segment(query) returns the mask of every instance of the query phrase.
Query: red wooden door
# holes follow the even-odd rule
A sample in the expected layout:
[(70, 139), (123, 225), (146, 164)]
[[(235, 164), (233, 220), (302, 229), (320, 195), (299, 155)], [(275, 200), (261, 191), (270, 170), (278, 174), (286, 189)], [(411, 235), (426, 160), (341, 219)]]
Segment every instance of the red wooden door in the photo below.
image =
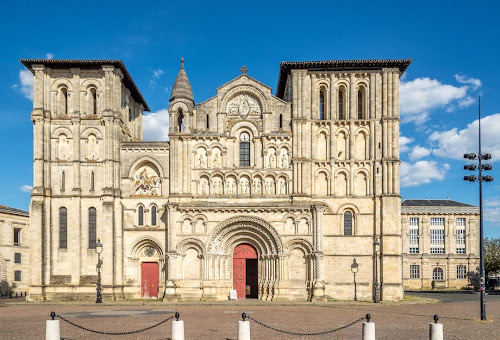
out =
[(241, 244), (234, 248), (233, 257), (233, 287), (237, 292), (237, 299), (245, 299), (246, 297), (247, 274), (246, 265), (246, 259), (257, 259), (257, 252), (254, 247), (248, 244)]
[(142, 298), (158, 298), (159, 273), (159, 266), (157, 262), (146, 262), (141, 264), (141, 294)]

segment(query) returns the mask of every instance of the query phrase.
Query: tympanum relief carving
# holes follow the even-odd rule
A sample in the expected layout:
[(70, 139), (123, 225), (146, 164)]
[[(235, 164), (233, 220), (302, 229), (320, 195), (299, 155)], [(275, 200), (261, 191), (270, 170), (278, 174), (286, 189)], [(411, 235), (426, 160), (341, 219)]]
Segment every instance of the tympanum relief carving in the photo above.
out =
[(245, 94), (241, 94), (230, 100), (226, 107), (226, 111), (230, 114), (238, 114), (242, 119), (247, 118), (251, 114), (260, 114), (261, 110), (260, 106), (257, 100), (253, 97), (249, 95)]
[(134, 181), (134, 194), (142, 196), (161, 196), (161, 182), (160, 178), (156, 172), (152, 168), (148, 166), (143, 166), (135, 172)]

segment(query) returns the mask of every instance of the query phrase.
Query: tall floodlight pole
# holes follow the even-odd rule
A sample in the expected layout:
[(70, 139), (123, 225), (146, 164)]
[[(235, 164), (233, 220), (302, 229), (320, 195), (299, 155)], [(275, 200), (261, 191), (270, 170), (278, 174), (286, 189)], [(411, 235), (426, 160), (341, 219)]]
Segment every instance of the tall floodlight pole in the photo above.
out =
[[(479, 185), (479, 199), (480, 221), (480, 271), (480, 304), (481, 320), (487, 320), (485, 305), (485, 276), (484, 253), (483, 215), (482, 188), (482, 182), (489, 182), (493, 181), (493, 176), (482, 176), (482, 170), (491, 170), (492, 166), (489, 164), (482, 164), (482, 161), (491, 159), (491, 154), (486, 153), (482, 155), (481, 138), (481, 106), (480, 97), (479, 95), (478, 126), (479, 131), (478, 136), (478, 156), (474, 153), (464, 154), (464, 158), (472, 160), (478, 159), (478, 176), (470, 175), (472, 176), (464, 176), (464, 180), (472, 182), (478, 181)], [(477, 169), (475, 164), (464, 165), (464, 169), (473, 171)]]

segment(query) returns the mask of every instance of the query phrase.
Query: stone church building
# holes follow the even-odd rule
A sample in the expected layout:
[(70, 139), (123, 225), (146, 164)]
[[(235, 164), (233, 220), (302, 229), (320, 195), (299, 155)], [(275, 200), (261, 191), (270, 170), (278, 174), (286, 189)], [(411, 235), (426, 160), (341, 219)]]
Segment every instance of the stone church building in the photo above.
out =
[(296, 62), (281, 62), (275, 95), (270, 87), (249, 76), (244, 66), (238, 77), (218, 87), (215, 96), (197, 104), (182, 61), (169, 101), (169, 142), (142, 142), (142, 115), (149, 107), (123, 63), (118, 60), (26, 60), (20, 60), (34, 75), (34, 105), (31, 116), (34, 126), (34, 181), (30, 211), (30, 300), (93, 299), (96, 293), (96, 242), (99, 238), (103, 245), (103, 300), (162, 298), (166, 301), (204, 300), (227, 300), (230, 289), (235, 289), (239, 298), (255, 298), (274, 301), (303, 300), (354, 299), (370, 301), (402, 299), (402, 234), (400, 226), (399, 149), (399, 79), (412, 60), (355, 60)]

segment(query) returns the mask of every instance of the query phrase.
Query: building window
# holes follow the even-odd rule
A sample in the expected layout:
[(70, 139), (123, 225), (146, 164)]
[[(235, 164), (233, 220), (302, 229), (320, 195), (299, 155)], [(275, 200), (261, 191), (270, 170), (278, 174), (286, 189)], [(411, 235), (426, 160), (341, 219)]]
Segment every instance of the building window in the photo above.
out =
[(466, 253), (465, 248), (465, 244), (466, 236), (465, 229), (457, 229), (456, 232), (456, 243), (457, 247), (456, 252), (458, 254), (464, 254)]
[(443, 218), (431, 218), (430, 221), (430, 225), (433, 226), (444, 226), (445, 222), (445, 219)]
[(184, 111), (180, 108), (179, 107), (178, 114), (178, 132), (183, 132), (185, 127), (185, 118), (183, 112)]
[(94, 191), (95, 187), (95, 178), (94, 171), (91, 171), (90, 178), (90, 190), (93, 191)]
[(144, 224), (144, 208), (141, 206), (139, 206), (138, 211), (138, 224), (139, 226), (143, 226)]
[(63, 87), (60, 90), (59, 94), (60, 96), (60, 109), (59, 114), (64, 114), (65, 116), (68, 112), (68, 97), (67, 88)]
[(419, 252), (419, 248), (418, 246), (416, 247), (410, 247), (409, 249), (409, 253), (412, 254), (418, 254)]
[(206, 129), (209, 129), (210, 127), (210, 119), (209, 114), (206, 114)]
[(353, 217), (351, 212), (350, 211), (346, 211), (344, 214), (344, 235), (347, 236), (352, 236), (352, 231)]
[(409, 231), (410, 241), (410, 245), (418, 245), (418, 237), (419, 233), (418, 232), (419, 230), (415, 228), (410, 228)]
[(245, 132), (240, 134), (239, 153), (239, 162), (240, 166), (250, 166), (250, 137), (248, 133)]
[(346, 119), (345, 110), (345, 88), (346, 87), (342, 86), (340, 88), (339, 86), (338, 99), (338, 119), (341, 120)]
[(443, 270), (441, 268), (437, 267), (433, 269), (432, 275), (432, 279), (435, 281), (443, 281), (444, 279)]
[(326, 99), (324, 88), (320, 90), (319, 101), (319, 120), (323, 120), (325, 119), (325, 115)]
[(96, 90), (95, 88), (91, 88), (90, 91), (90, 104), (91, 114), (97, 114), (97, 95)]
[(457, 218), (457, 222), (456, 220), (457, 227), (461, 227), (465, 228), (466, 224), (466, 219), (464, 218)]
[(157, 210), (156, 206), (153, 206), (151, 209), (151, 224), (152, 226), (156, 226), (157, 224)]
[(466, 265), (457, 265), (457, 279), (466, 279), (467, 275), (466, 272)]
[(419, 223), (419, 218), (415, 217), (411, 217), (410, 220), (410, 226), (415, 227), (417, 227), (418, 229)]
[(17, 270), (15, 271), (14, 272), (14, 281), (21, 281), (21, 271)]
[(431, 254), (444, 254), (444, 229), (432, 229), (430, 230), (431, 242)]
[(279, 116), (279, 128), (282, 129), (283, 127), (283, 116), (281, 113)]
[(65, 191), (65, 172), (64, 169), (61, 173), (61, 191)]
[(14, 232), (13, 236), (14, 240), (14, 246), (21, 246), (21, 229), (19, 228), (14, 228)]
[(96, 235), (96, 209), (92, 207), (93, 208), (89, 208), (89, 217), (88, 215), (89, 221), (89, 244), (88, 248), (91, 249), (95, 249), (96, 245), (97, 238)]
[(363, 89), (359, 89), (358, 91), (357, 106), (357, 111), (358, 119), (364, 119), (364, 91)]
[(59, 209), (59, 248), (63, 249), (67, 249), (67, 210), (64, 206)]
[(420, 277), (420, 266), (418, 265), (410, 265), (410, 278), (413, 279), (419, 279)]
[(21, 262), (21, 253), (15, 253), (14, 256), (14, 263), (20, 264)]

